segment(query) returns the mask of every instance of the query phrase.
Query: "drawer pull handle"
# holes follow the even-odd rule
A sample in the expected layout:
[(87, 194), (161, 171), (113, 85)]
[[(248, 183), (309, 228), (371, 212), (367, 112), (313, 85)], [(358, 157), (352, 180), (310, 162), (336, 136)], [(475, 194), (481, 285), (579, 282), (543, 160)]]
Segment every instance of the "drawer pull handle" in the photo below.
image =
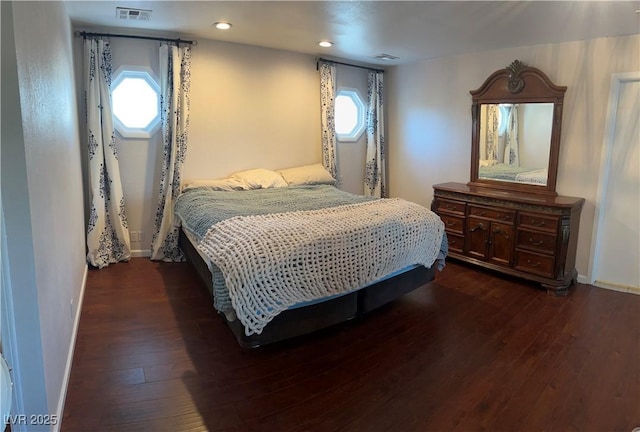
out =
[(456, 206), (451, 204), (447, 204), (446, 203), (445, 208), (451, 210), (456, 208)]
[(506, 221), (510, 220), (510, 215), (506, 215), (502, 217), (502, 220)]
[(496, 234), (502, 234), (507, 240), (511, 238), (510, 237), (507, 232), (498, 227), (493, 230), (493, 232)]
[(531, 263), (533, 262), (531, 260), (527, 260), (527, 264), (531, 266), (532, 267), (538, 267), (542, 264), (539, 261), (535, 263)]
[(544, 220), (540, 221), (533, 219), (531, 219), (531, 224), (538, 227), (541, 227), (545, 225), (545, 221)]
[(471, 232), (474, 232), (478, 230), (478, 229), (485, 230), (485, 226), (481, 223), (479, 224), (473, 228), (470, 229)]
[(456, 221), (452, 221), (448, 220), (446, 222), (446, 226), (452, 227), (456, 225)]
[(530, 243), (535, 246), (539, 246), (543, 244), (543, 240), (536, 241), (535, 242), (531, 236), (529, 239), (529, 241)]
[(484, 211), (480, 211), (482, 212), (479, 212), (479, 216), (485, 216), (486, 213)]
[(457, 243), (457, 239), (451, 239), (450, 241), (449, 239), (449, 244), (452, 245)]

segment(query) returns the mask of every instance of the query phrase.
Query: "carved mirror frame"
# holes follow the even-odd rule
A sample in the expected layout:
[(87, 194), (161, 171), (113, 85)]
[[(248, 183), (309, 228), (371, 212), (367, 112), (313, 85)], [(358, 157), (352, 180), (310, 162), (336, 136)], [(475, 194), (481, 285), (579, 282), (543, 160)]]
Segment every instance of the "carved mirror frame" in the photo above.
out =
[[(515, 60), (507, 67), (494, 72), (483, 84), (480, 88), (471, 91), (472, 101), (472, 137), (471, 172), (469, 185), (497, 189), (552, 195), (557, 195), (555, 190), (556, 186), (562, 120), (563, 102), (566, 86), (555, 86), (541, 70), (526, 65), (519, 60)], [(479, 177), (480, 141), (480, 105), (485, 104), (504, 104), (507, 103), (554, 103), (547, 180), (546, 185), (538, 185), (488, 179)]]

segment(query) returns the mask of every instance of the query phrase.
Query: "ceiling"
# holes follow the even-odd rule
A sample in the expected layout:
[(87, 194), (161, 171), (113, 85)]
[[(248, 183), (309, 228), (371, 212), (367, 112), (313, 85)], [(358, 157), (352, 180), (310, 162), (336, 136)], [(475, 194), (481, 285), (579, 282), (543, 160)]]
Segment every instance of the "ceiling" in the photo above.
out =
[[(225, 41), (344, 59), (376, 65), (396, 65), (472, 52), (640, 33), (640, 1), (582, 1), (267, 1), (65, 1), (67, 9), (75, 28), (95, 28), (132, 34), (153, 34), (157, 31), (165, 35)], [(129, 21), (116, 18), (116, 6), (153, 10), (149, 21)], [(215, 21), (228, 21), (234, 25), (230, 30), (221, 31), (211, 27)], [(392, 61), (379, 60), (374, 57), (384, 52), (400, 58)], [(331, 40), (335, 45), (330, 48), (321, 48), (316, 44), (321, 40)]]

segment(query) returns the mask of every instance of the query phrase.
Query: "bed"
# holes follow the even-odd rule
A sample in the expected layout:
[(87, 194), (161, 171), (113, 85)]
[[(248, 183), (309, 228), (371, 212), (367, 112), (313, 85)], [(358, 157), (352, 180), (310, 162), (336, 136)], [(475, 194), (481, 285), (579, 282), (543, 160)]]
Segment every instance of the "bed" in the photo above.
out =
[(399, 199), (377, 199), (346, 193), (327, 183), (242, 190), (217, 190), (206, 187), (194, 187), (183, 192), (176, 201), (175, 215), (181, 226), (179, 245), (212, 295), (214, 308), (222, 315), (240, 344), (245, 347), (257, 347), (315, 331), (357, 317), (433, 280), (436, 268), (443, 268), (447, 249), (444, 227), (439, 218), (424, 207)]
[(479, 177), (488, 179), (514, 181), (522, 183), (541, 184), (546, 184), (547, 178), (547, 168), (533, 170), (529, 168), (500, 163), (489, 166), (479, 166)]
[(533, 170), (520, 173), (516, 175), (515, 180), (516, 182), (533, 184), (542, 185), (546, 185), (548, 177), (548, 172), (547, 168), (542, 168), (544, 169)]

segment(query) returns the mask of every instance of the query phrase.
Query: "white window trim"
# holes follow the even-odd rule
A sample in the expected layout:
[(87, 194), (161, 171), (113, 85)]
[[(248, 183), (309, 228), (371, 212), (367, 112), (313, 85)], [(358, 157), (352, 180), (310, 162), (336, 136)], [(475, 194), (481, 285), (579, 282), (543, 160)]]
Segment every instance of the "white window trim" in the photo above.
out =
[(365, 129), (366, 123), (366, 106), (362, 97), (357, 89), (348, 87), (342, 87), (336, 92), (336, 97), (343, 95), (350, 96), (359, 110), (360, 116), (359, 114), (358, 122), (354, 130), (348, 134), (341, 134), (336, 131), (336, 139), (341, 142), (357, 142), (361, 137)]
[(114, 127), (119, 135), (123, 138), (144, 139), (149, 139), (159, 129), (161, 117), (160, 106), (160, 90), (158, 78), (150, 68), (142, 66), (130, 66), (121, 66), (117, 68), (111, 85), (112, 91), (116, 88), (118, 84), (126, 78), (142, 78), (155, 90), (158, 96), (158, 104), (157, 108), (158, 114), (155, 119), (150, 122), (145, 128), (131, 128), (124, 125), (114, 113), (113, 115)]

